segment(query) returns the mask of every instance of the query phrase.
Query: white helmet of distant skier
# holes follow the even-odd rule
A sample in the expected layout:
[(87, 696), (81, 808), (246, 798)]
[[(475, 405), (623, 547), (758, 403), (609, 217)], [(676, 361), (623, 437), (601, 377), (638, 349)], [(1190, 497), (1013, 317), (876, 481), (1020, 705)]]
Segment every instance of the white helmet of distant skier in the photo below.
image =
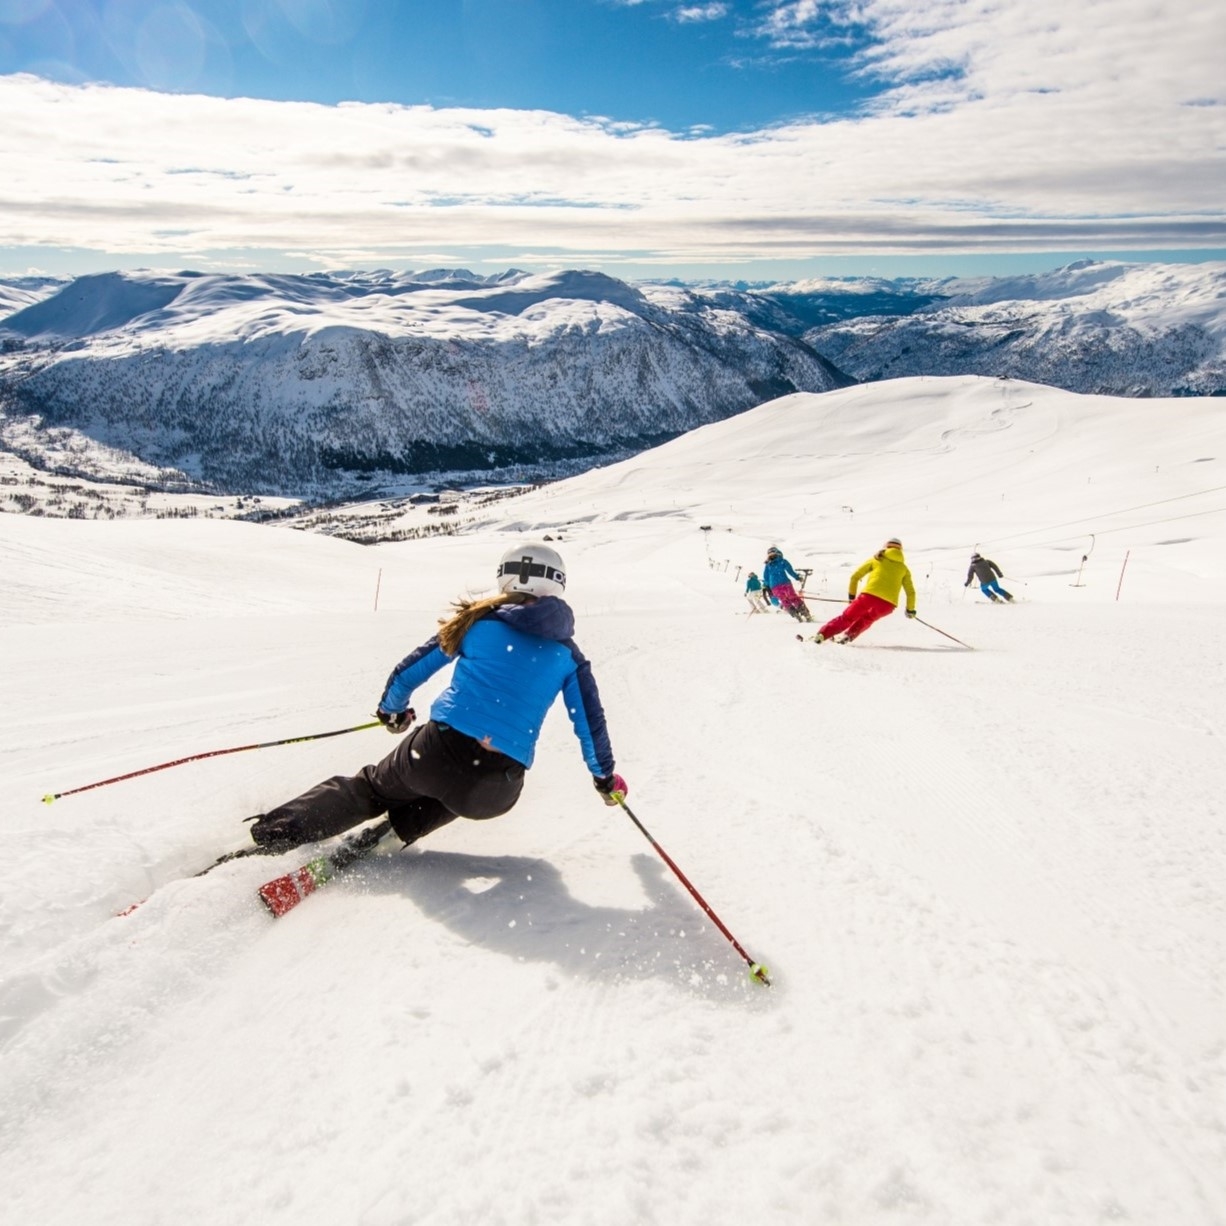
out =
[(524, 593), (537, 597), (562, 596), (566, 585), (565, 566), (558, 552), (544, 543), (529, 542), (508, 550), (501, 558), (497, 571), (497, 582), (499, 591)]

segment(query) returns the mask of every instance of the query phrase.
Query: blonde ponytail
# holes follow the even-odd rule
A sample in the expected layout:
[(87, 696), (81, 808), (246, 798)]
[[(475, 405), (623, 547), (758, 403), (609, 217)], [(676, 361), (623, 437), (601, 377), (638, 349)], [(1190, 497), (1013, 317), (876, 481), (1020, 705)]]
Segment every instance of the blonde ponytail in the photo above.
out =
[(440, 628), (437, 635), (440, 648), (451, 658), (458, 654), (464, 637), (473, 624), (488, 612), (502, 605), (525, 603), (533, 598), (520, 592), (501, 592), (474, 600), (461, 598), (453, 602), (452, 607), (455, 611), (450, 618), (440, 618)]

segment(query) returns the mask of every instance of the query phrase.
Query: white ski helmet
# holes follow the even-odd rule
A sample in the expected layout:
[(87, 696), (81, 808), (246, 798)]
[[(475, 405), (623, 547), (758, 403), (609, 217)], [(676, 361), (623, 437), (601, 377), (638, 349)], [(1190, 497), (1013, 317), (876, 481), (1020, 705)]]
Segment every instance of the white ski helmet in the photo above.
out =
[(506, 551), (500, 561), (497, 571), (497, 585), (501, 592), (522, 592), (536, 597), (561, 596), (564, 592), (566, 580), (563, 560), (555, 550), (543, 543), (529, 542)]

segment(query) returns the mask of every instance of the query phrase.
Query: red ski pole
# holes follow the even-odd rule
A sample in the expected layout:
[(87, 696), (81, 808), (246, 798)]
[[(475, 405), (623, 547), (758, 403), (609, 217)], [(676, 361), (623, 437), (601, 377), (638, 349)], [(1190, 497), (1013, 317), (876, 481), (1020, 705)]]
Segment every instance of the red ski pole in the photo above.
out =
[(974, 648), (942, 630), (916, 617), (912, 619), (940, 634), (963, 647), (969, 650), (974, 650)]
[(124, 774), (60, 792), (44, 795), (43, 802), (49, 804), (60, 798), (198, 760), (245, 751), (328, 738), (374, 727), (380, 726), (379, 721), (373, 721), (349, 728), (328, 732), (293, 737), (262, 743), (204, 752)]
[(719, 930), (748, 965), (752, 978), (767, 986), (771, 986), (768, 968), (753, 960), (681, 870), (648, 831), (625, 802), (624, 795), (617, 793), (617, 801), (637, 827)]

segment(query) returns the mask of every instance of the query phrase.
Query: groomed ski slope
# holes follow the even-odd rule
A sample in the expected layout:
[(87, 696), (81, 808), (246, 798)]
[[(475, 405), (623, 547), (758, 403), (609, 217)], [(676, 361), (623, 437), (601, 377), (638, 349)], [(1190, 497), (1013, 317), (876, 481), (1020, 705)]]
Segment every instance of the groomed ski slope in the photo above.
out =
[[(1220, 401), (1111, 400), (1005, 381), (905, 380), (777, 401), (622, 464), (495, 505), (499, 517), (462, 536), (367, 548), (276, 528), (198, 520), (100, 523), (0, 517), (3, 704), (0, 710), (0, 1156), (8, 1221), (116, 1226), (174, 1223), (654, 1224), (773, 1223), (1221, 1226), (1226, 1220), (1226, 821), (1225, 816), (1226, 421)], [(427, 635), (452, 596), (486, 587), (504, 547), (546, 533), (561, 538), (581, 645), (593, 661), (634, 811), (776, 983), (763, 989), (624, 814), (598, 803), (563, 711), (552, 711), (520, 806), (492, 823), (457, 822), (407, 852), (389, 845), (280, 921), (261, 911), (255, 887), (305, 857), (238, 860), (197, 881), (180, 878), (244, 839), (242, 818), (392, 748), (383, 730), (206, 760), (42, 805), (40, 796), (192, 753), (363, 723), (392, 665)], [(772, 542), (814, 574), (809, 593), (841, 599), (849, 571), (897, 533), (917, 579), (920, 617), (976, 649), (893, 615), (852, 646), (798, 644), (786, 616), (746, 614), (742, 580)], [(999, 561), (1018, 603), (997, 608), (961, 586), (972, 546)]]

